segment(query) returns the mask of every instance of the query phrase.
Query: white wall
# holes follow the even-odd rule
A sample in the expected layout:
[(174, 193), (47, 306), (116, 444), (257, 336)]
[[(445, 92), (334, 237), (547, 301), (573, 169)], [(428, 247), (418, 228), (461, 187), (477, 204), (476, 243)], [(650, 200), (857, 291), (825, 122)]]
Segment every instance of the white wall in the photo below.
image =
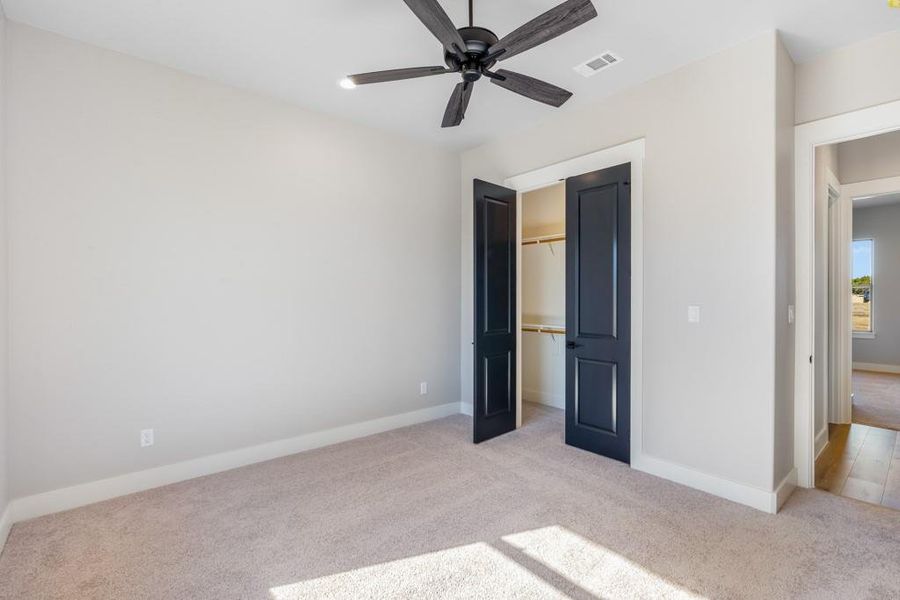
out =
[[(9, 24), (8, 183), (10, 219), (12, 347), (10, 424), (12, 494), (21, 496), (383, 416), (459, 401), (459, 161), (453, 154), (20, 25)], [(139, 429), (155, 428), (156, 446), (139, 449)], [(419, 381), (429, 381), (429, 395), (419, 396)]]
[(795, 67), (789, 54), (779, 38), (776, 48), (775, 123), (776, 171), (775, 192), (776, 200), (775, 321), (775, 406), (773, 427), (775, 436), (773, 485), (777, 486), (793, 471), (794, 461), (794, 362), (795, 330), (788, 317), (786, 307), (795, 304), (794, 199), (794, 143)]
[(873, 309), (874, 339), (853, 338), (853, 362), (900, 367), (900, 260), (900, 204), (853, 209), (853, 235), (854, 239), (871, 238), (875, 240)]
[[(776, 34), (770, 33), (577, 111), (559, 115), (526, 132), (509, 136), (465, 153), (462, 162), (462, 401), (472, 402), (472, 178), (501, 182), (511, 176), (642, 137), (646, 139), (644, 190), (644, 228), (643, 447), (649, 455), (729, 483), (772, 491), (774, 475), (775, 314), (786, 314), (787, 306), (776, 306)], [(687, 323), (687, 305), (701, 304), (703, 321), (699, 326)]]
[(796, 102), (795, 119), (798, 124), (816, 120), (900, 99), (900, 71), (897, 67), (897, 58), (900, 54), (900, 31), (894, 31), (829, 51), (809, 62), (797, 65), (796, 74)]
[(847, 184), (900, 176), (900, 131), (880, 135), (842, 143), (838, 145), (839, 177), (842, 184)]
[[(565, 326), (565, 275), (566, 245), (563, 241), (550, 244), (528, 245), (522, 247), (522, 303), (523, 323)], [(531, 332), (522, 332), (522, 389), (524, 400), (561, 408), (565, 407), (565, 336)], [(565, 233), (565, 184), (560, 184), (522, 194), (522, 237), (526, 238)]]
[(9, 499), (9, 445), (8, 440), (9, 424), (8, 420), (9, 410), (9, 379), (8, 368), (9, 364), (8, 305), (9, 288), (8, 273), (8, 245), (6, 157), (6, 110), (5, 101), (7, 89), (6, 76), (7, 37), (6, 32), (7, 22), (0, 7), (0, 550), (6, 538), (8, 522), (4, 519)]

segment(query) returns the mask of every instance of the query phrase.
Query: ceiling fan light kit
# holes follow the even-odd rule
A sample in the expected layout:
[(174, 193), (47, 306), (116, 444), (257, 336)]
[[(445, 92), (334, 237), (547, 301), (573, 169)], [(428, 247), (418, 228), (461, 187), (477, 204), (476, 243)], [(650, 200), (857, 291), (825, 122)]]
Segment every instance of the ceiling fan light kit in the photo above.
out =
[(591, 0), (568, 0), (530, 21), (502, 38), (485, 28), (474, 26), (472, 1), (469, 2), (469, 26), (457, 29), (436, 0), (403, 0), (407, 5), (444, 47), (444, 66), (416, 67), (350, 75), (340, 85), (348, 89), (361, 85), (455, 73), (460, 73), (462, 80), (453, 90), (442, 121), (442, 127), (456, 127), (462, 122), (475, 83), (483, 77), (490, 79), (492, 83), (526, 97), (557, 108), (572, 96), (571, 92), (534, 78), (502, 69), (492, 70), (497, 63), (557, 37), (598, 16)]

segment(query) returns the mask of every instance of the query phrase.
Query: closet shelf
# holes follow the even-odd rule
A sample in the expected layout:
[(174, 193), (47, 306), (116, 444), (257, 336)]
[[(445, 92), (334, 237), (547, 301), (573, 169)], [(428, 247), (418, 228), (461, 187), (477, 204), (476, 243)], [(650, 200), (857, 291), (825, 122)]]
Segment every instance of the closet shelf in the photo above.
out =
[(525, 238), (521, 241), (523, 246), (532, 245), (548, 244), (556, 242), (563, 242), (567, 239), (565, 233), (559, 234)]
[(560, 335), (565, 335), (566, 331), (564, 326), (540, 324), (526, 324), (524, 322), (521, 328), (523, 332), (546, 333)]

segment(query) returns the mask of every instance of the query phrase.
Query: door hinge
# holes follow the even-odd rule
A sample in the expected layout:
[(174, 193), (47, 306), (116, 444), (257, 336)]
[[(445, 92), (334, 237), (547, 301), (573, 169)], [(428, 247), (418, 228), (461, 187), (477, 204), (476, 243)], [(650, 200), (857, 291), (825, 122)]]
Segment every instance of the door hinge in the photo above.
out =
[(813, 364), (813, 357), (814, 356), (810, 355), (809, 360), (810, 364)]

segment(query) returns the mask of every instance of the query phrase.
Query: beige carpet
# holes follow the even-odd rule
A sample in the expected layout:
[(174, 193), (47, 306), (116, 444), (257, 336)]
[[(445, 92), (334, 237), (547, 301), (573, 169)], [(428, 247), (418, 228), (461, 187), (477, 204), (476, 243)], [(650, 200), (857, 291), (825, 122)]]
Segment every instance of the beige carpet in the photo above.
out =
[(815, 490), (797, 492), (780, 515), (771, 516), (631, 470), (621, 464), (562, 445), (562, 412), (529, 406), (529, 424), (517, 432), (479, 446), (472, 445), (470, 419), (457, 416), (179, 484), (16, 525), (0, 561), (0, 597), (20, 599), (129, 599), (457, 598), (854, 598), (900, 598), (900, 513)]
[(852, 421), (857, 423), (896, 430), (900, 430), (900, 375), (862, 371), (853, 371), (852, 384), (854, 396), (853, 400)]

